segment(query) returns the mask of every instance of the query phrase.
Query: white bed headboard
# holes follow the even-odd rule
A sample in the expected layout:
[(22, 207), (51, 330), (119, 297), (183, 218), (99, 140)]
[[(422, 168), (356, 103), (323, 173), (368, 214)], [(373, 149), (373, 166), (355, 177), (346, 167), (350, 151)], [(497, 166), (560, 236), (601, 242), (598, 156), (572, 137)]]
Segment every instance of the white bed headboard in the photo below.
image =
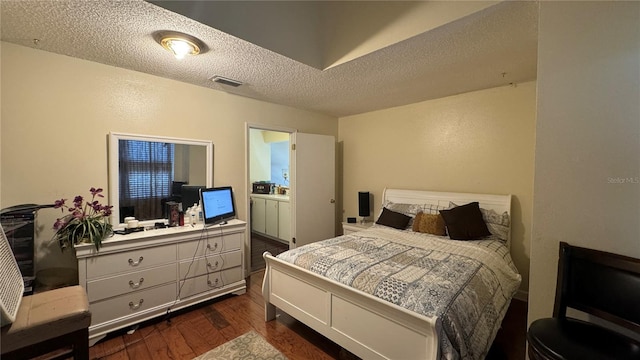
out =
[(508, 212), (511, 216), (511, 195), (474, 194), (470, 193), (438, 192), (432, 191), (393, 189), (385, 188), (383, 192), (383, 205), (386, 200), (396, 203), (415, 204), (430, 204), (448, 207), (450, 201), (459, 205), (463, 205), (470, 202), (478, 201), (481, 207), (487, 209), (492, 209), (499, 213)]
[[(396, 189), (385, 188), (383, 192), (383, 199), (382, 203), (389, 201), (396, 203), (411, 204), (428, 204), (449, 207), (449, 202), (453, 202), (460, 206), (471, 202), (478, 201), (481, 208), (491, 209), (500, 214), (506, 211), (511, 219), (511, 195), (476, 194), (470, 193), (439, 192), (431, 191)], [(508, 247), (510, 244), (510, 230), (507, 242)]]

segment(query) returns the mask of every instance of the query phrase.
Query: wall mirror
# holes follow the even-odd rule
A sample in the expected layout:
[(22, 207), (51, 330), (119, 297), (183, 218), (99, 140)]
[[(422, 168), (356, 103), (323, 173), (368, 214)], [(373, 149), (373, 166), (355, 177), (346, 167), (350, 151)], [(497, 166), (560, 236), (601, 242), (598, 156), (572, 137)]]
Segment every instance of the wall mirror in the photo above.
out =
[[(181, 203), (183, 198), (183, 189), (188, 202), (193, 201), (193, 192), (202, 187), (212, 187), (213, 180), (213, 145), (211, 141), (140, 135), (111, 132), (109, 136), (109, 204), (113, 206), (111, 222), (115, 226), (123, 226), (125, 217), (132, 216), (139, 220), (141, 225), (148, 225), (167, 220), (167, 203)], [(193, 205), (184, 203), (184, 209)]]

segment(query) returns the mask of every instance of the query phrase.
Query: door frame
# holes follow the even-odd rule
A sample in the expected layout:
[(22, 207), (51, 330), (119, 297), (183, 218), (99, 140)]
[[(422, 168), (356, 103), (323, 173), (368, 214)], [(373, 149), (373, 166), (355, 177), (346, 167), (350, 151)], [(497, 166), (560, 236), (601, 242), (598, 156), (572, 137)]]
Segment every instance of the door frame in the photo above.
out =
[[(250, 177), (250, 165), (251, 161), (250, 156), (250, 130), (259, 130), (289, 133), (289, 141), (291, 144), (291, 134), (299, 131), (298, 129), (286, 127), (245, 122), (245, 192), (245, 218), (247, 222), (245, 233), (245, 244), (244, 249), (245, 259), (244, 263), (245, 265), (243, 270), (245, 278), (251, 274), (251, 215), (250, 196), (252, 189), (252, 185)], [(291, 172), (292, 169), (290, 165), (289, 172), (290, 179), (292, 175)], [(295, 195), (291, 192), (290, 197), (291, 198)], [(295, 191), (295, 189), (290, 188), (290, 191)]]

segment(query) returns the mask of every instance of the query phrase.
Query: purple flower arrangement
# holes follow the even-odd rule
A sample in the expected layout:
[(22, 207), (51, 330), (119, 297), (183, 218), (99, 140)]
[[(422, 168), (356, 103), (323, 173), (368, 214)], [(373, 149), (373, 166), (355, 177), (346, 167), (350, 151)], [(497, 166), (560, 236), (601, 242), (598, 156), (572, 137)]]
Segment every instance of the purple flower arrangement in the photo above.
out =
[(90, 190), (91, 196), (91, 201), (86, 201), (80, 194), (74, 198), (72, 206), (65, 205), (66, 199), (55, 200), (54, 208), (60, 208), (62, 212), (67, 214), (62, 217), (57, 219), (53, 226), (56, 231), (54, 239), (58, 241), (62, 250), (77, 244), (84, 243), (93, 243), (98, 251), (101, 246), (103, 239), (113, 234), (113, 229), (108, 220), (112, 212), (112, 206), (108, 205), (103, 205), (95, 198), (103, 198), (102, 192), (102, 188), (95, 189), (93, 186)]

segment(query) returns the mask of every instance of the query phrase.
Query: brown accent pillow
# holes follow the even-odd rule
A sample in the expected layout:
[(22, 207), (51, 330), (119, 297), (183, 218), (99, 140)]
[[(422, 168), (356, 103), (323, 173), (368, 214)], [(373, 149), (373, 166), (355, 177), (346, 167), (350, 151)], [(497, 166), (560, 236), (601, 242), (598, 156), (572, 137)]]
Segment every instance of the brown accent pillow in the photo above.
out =
[(381, 214), (376, 222), (378, 224), (387, 226), (402, 230), (406, 229), (410, 220), (413, 219), (409, 216), (396, 212), (390, 210), (385, 207)]
[(449, 210), (441, 210), (440, 212), (445, 222), (447, 229), (450, 238), (456, 240), (468, 240), (479, 239), (483, 237), (491, 235), (483, 218), (479, 206), (479, 202), (473, 202), (468, 204), (456, 207)]
[(444, 220), (440, 214), (427, 214), (420, 211), (416, 216), (413, 223), (413, 231), (416, 232), (426, 233), (441, 236), (446, 236), (446, 228)]

